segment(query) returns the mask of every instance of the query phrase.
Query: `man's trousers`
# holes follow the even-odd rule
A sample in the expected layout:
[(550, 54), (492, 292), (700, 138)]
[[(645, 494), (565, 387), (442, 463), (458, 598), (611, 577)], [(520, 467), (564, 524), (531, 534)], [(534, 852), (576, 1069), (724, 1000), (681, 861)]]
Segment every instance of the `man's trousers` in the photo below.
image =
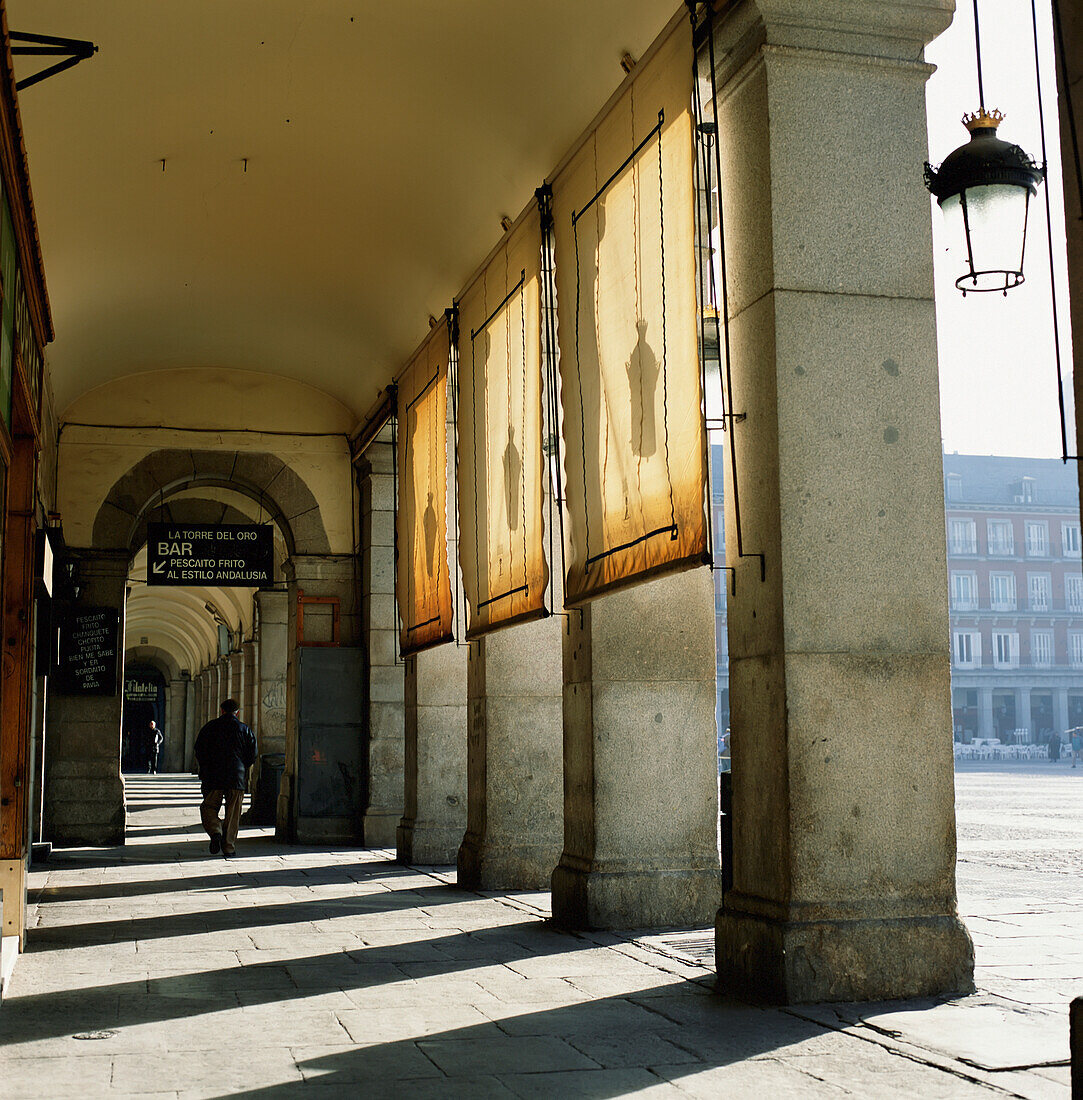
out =
[[(200, 810), (203, 827), (211, 838), (217, 835), (222, 837), (223, 852), (228, 855), (234, 854), (242, 809), (244, 792), (240, 790), (218, 790), (204, 790)], [(218, 817), (223, 800), (225, 801), (225, 815), (224, 824)]]

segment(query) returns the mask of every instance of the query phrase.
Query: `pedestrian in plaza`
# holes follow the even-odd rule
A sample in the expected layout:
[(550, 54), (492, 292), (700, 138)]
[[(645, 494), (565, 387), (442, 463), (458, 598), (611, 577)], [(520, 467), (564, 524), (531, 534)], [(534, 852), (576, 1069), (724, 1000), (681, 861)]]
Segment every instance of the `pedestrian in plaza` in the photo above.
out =
[[(212, 855), (221, 852), (226, 859), (234, 854), (248, 772), (256, 758), (256, 743), (253, 731), (239, 720), (237, 700), (227, 699), (221, 703), (220, 715), (203, 726), (196, 739), (195, 754), (198, 765), (203, 797), (201, 805), (201, 821), (210, 839), (209, 849)], [(218, 816), (224, 800), (225, 806), (224, 822)]]
[(1061, 740), (1056, 731), (1053, 731), (1049, 737), (1048, 746), (1048, 757), (1051, 762), (1059, 762), (1061, 751)]
[(147, 755), (147, 774), (157, 774), (161, 748), (164, 742), (164, 736), (157, 726), (155, 720), (150, 720), (148, 729), (145, 734), (145, 739)]
[(1072, 731), (1071, 744), (1073, 752), (1073, 757), (1072, 768), (1075, 768), (1080, 760), (1083, 756), (1083, 727), (1077, 727)]

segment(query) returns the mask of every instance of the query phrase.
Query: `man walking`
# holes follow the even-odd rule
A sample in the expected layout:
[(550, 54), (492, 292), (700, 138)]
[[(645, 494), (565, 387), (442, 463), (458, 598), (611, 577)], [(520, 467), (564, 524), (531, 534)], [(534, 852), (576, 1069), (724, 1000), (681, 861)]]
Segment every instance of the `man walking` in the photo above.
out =
[[(256, 742), (252, 731), (238, 719), (238, 702), (231, 698), (222, 702), (220, 715), (202, 727), (196, 739), (195, 749), (202, 789), (201, 817), (202, 823), (210, 838), (209, 849), (212, 855), (221, 852), (226, 859), (234, 854), (248, 772), (256, 757)], [(223, 800), (225, 804), (224, 824), (218, 815)]]

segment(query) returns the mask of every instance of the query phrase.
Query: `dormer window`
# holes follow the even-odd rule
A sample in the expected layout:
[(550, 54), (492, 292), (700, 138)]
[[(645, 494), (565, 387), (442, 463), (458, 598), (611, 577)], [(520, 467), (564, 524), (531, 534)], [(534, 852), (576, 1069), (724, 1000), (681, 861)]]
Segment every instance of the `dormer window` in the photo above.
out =
[(948, 500), (958, 500), (962, 499), (962, 476), (954, 473), (949, 473), (946, 477), (946, 496)]

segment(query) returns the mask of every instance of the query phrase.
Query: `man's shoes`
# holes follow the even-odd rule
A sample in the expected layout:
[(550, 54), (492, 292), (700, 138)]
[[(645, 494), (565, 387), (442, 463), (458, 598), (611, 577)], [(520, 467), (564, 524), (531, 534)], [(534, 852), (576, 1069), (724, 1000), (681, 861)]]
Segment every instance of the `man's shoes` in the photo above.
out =
[(220, 852), (222, 848), (222, 838), (220, 834), (215, 834), (210, 837), (209, 850), (211, 854), (216, 854)]
[(223, 849), (222, 854), (223, 858), (228, 860), (233, 858), (236, 852), (228, 852)]

